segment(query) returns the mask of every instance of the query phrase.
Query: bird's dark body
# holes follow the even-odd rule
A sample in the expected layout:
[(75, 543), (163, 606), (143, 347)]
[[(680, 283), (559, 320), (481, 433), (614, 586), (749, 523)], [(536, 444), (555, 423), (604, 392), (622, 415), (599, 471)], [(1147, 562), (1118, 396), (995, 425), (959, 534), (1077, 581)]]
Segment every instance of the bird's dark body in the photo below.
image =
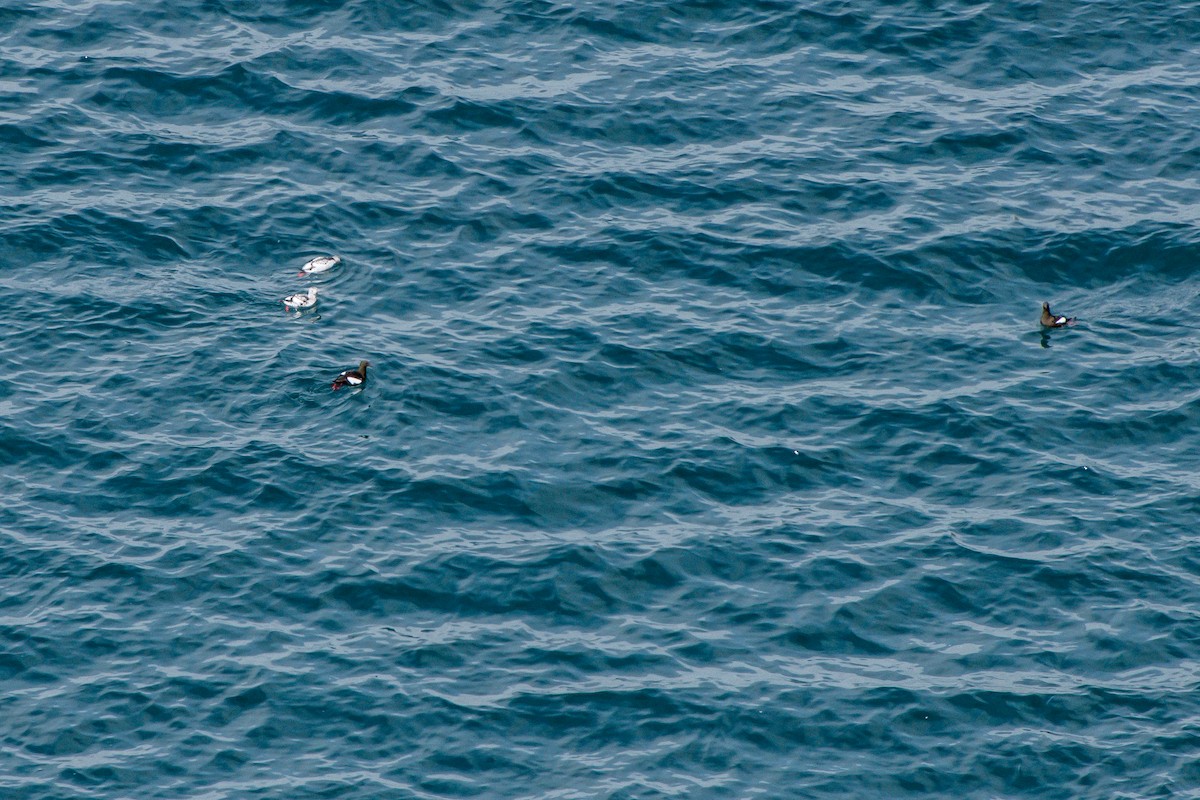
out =
[(1072, 325), (1077, 321), (1075, 317), (1068, 317), (1051, 313), (1048, 302), (1043, 302), (1040, 321), (1042, 326), (1050, 328), (1057, 328)]
[(369, 362), (365, 360), (360, 362), (358, 368), (344, 371), (335, 378), (331, 385), (332, 389), (336, 391), (347, 385), (354, 386), (362, 385), (365, 381)]

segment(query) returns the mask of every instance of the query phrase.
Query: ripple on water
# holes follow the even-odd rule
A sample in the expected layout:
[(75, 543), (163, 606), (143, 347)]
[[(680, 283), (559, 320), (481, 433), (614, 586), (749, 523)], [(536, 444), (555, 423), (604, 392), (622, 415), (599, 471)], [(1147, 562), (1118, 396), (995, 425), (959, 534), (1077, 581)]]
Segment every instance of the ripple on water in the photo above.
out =
[[(1195, 717), (1194, 417), (1196, 208), (1190, 184), (1196, 31), (1184, 7), (1090, 5), (1069, 11), (904, 4), (872, 13), (838, 4), (577, 8), (508, 0), (492, 5), (163, 4), (0, 9), (10, 34), (0, 121), (8, 179), (0, 430), (0, 623), (6, 789), (14, 798), (314, 794), (331, 797), (606, 797), (812, 795), (1097, 798), (1178, 794), (1197, 783), (1187, 721)], [(278, 300), (313, 283), (323, 290), (317, 314), (284, 315)], [(362, 391), (331, 393), (328, 382), (364, 357), (374, 366)], [(1071, 330), (1039, 330), (1041, 301), (1080, 317)], [(334, 273), (297, 278), (301, 263), (321, 252), (344, 258)]]

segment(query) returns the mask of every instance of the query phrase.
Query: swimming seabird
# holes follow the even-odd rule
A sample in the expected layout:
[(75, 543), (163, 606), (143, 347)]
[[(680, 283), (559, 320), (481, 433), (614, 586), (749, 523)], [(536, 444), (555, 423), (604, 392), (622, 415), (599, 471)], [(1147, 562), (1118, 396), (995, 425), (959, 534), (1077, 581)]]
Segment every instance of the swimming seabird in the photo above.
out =
[(1052, 314), (1048, 302), (1043, 302), (1040, 322), (1043, 327), (1057, 328), (1072, 325), (1076, 322), (1076, 318)]
[(365, 381), (369, 361), (362, 359), (357, 369), (346, 370), (339, 374), (330, 385), (335, 391), (345, 386), (359, 386)]

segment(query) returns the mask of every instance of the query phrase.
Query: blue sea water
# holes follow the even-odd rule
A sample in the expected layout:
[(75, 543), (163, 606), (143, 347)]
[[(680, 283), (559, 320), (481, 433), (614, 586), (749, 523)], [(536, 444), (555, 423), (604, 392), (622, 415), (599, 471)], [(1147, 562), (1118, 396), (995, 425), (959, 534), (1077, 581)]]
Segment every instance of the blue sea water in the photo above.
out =
[[(1192, 2), (683, 2), (90, 0), (6, 3), (0, 10), (0, 176), (2, 183), (0, 445), (0, 797), (15, 800), (318, 798), (1200, 798), (1200, 180), (1200, 4)], [(373, 364), (362, 390), (330, 391), (331, 378), (365, 358)], [(312, 284), (323, 293), (316, 311), (288, 315), (279, 300)], [(1080, 319), (1072, 328), (1040, 330), (1040, 302)], [(301, 279), (300, 265), (326, 252), (344, 258), (333, 272)]]

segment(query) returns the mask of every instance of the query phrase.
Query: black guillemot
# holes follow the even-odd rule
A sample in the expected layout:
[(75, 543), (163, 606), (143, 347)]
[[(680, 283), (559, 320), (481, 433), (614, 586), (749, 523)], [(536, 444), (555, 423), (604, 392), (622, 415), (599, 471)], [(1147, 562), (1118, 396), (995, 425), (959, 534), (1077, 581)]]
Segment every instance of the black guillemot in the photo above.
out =
[(1072, 325), (1076, 322), (1076, 318), (1052, 314), (1050, 310), (1048, 302), (1043, 302), (1040, 321), (1042, 326), (1054, 328), (1062, 327)]
[(357, 368), (344, 371), (335, 378), (331, 385), (332, 389), (335, 391), (345, 386), (359, 386), (365, 381), (369, 361), (363, 359)]
[(316, 274), (328, 271), (341, 262), (341, 257), (336, 256), (319, 256), (312, 259), (302, 266), (300, 274), (302, 276), (306, 274)]

